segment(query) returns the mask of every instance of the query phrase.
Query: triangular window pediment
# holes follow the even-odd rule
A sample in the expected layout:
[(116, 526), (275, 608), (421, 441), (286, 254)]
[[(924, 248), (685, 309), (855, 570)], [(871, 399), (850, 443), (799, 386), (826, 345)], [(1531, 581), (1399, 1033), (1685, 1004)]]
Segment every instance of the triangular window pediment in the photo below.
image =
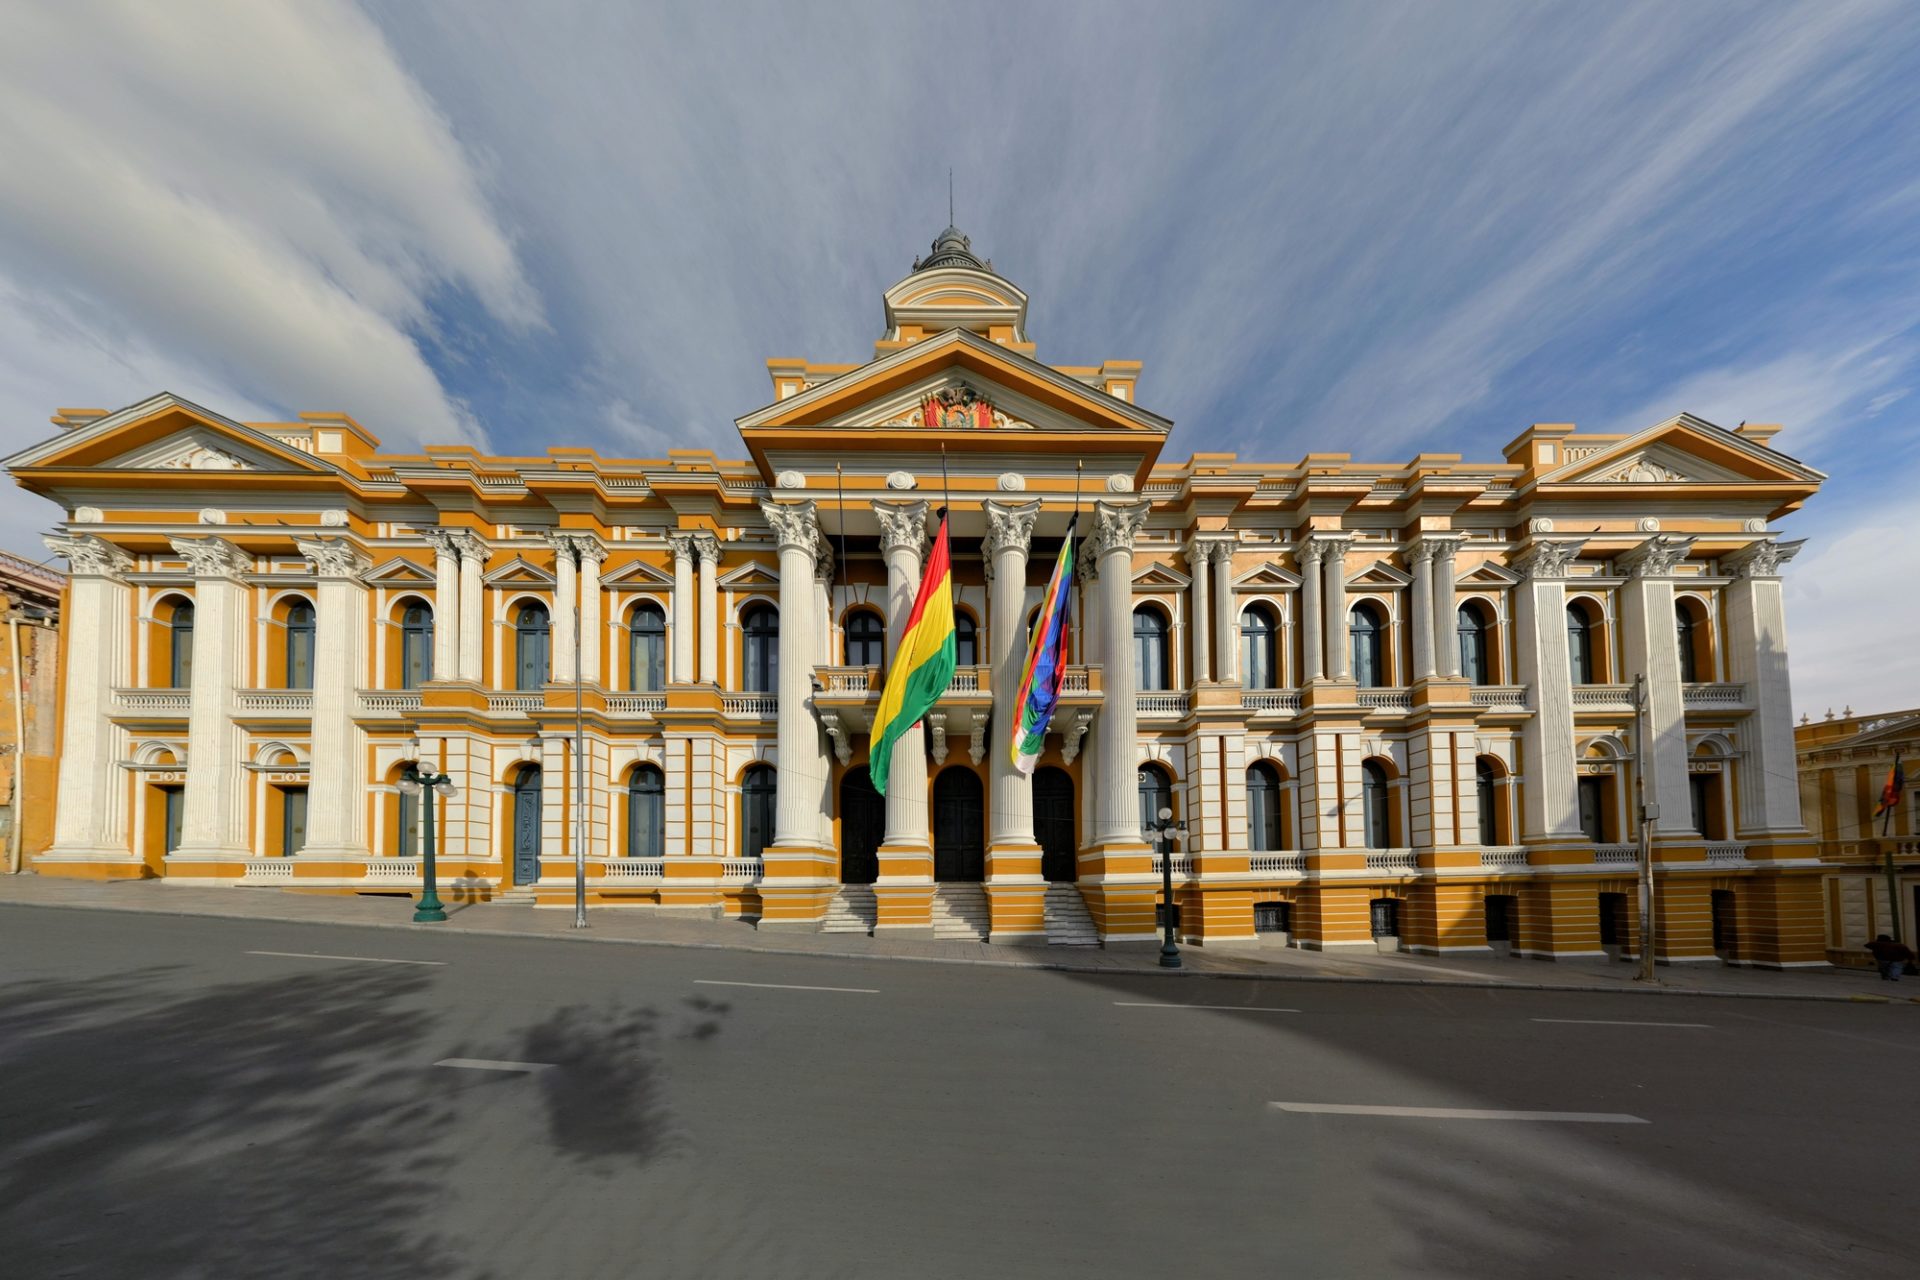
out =
[(194, 426), (136, 448), (100, 464), (106, 470), (230, 471), (287, 470), (286, 464), (265, 451), (250, 447), (208, 426)]
[(1133, 573), (1134, 590), (1181, 590), (1191, 585), (1191, 577), (1161, 562), (1155, 562)]
[(431, 583), (435, 581), (435, 574), (430, 570), (404, 558), (389, 562), (366, 574), (365, 578), (368, 582), (384, 585)]
[(1687, 415), (1682, 415), (1621, 440), (1598, 446), (1580, 444), (1577, 437), (1565, 445), (1569, 461), (1541, 478), (1544, 484), (1618, 485), (1771, 483), (1802, 484), (1825, 479), (1819, 472), (1778, 451)]
[(1456, 578), (1456, 587), (1495, 588), (1507, 588), (1516, 585), (1519, 580), (1518, 576), (1501, 566), (1490, 563), (1484, 563), (1467, 573)]
[(778, 586), (779, 578), (777, 571), (763, 562), (751, 561), (720, 576), (717, 580), (719, 586), (729, 589), (755, 589)]
[(1379, 561), (1349, 577), (1346, 584), (1350, 588), (1394, 589), (1407, 586), (1412, 582), (1409, 575), (1384, 561)]
[(197, 406), (170, 393), (161, 393), (30, 447), (4, 460), (8, 468), (64, 467), (111, 470), (198, 471), (336, 472), (335, 468), (266, 433)]
[(672, 584), (673, 578), (671, 574), (645, 561), (634, 561), (614, 572), (603, 576), (601, 580), (603, 586), (643, 588)]
[(1239, 591), (1288, 591), (1298, 589), (1302, 583), (1300, 577), (1277, 562), (1267, 562), (1233, 579), (1234, 588)]
[(485, 575), (484, 580), (488, 586), (554, 586), (555, 578), (551, 573), (520, 557), (516, 558)]

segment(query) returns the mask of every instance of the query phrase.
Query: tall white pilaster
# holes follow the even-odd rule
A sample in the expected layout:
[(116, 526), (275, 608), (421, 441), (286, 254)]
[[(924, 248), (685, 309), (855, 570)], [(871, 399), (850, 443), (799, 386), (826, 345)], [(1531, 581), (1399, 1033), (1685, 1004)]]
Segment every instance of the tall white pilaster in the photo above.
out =
[(1433, 616), (1431, 622), (1437, 674), (1447, 678), (1458, 678), (1462, 675), (1458, 629), (1456, 594), (1456, 553), (1463, 539), (1457, 534), (1429, 534), (1421, 540), (1432, 546)]
[(1659, 806), (1657, 834), (1663, 840), (1692, 831), (1684, 709), (1677, 640), (1673, 569), (1685, 558), (1693, 539), (1658, 533), (1617, 559), (1631, 575), (1621, 591), (1621, 627), (1626, 671), (1645, 673), (1647, 698), (1643, 723), (1646, 740), (1636, 744), (1648, 801)]
[(1726, 591), (1729, 678), (1746, 685), (1753, 712), (1740, 727), (1738, 736), (1745, 757), (1736, 765), (1739, 797), (1738, 830), (1743, 838), (1761, 834), (1798, 833), (1804, 828), (1798, 793), (1792, 781), (1797, 772), (1788, 663), (1788, 649), (1780, 568), (1803, 544), (1760, 541), (1721, 560), (1738, 575)]
[(1534, 541), (1512, 563), (1524, 579), (1514, 593), (1520, 680), (1528, 687), (1535, 714), (1521, 728), (1521, 750), (1524, 785), (1523, 838), (1528, 841), (1577, 842), (1582, 839), (1578, 809), (1571, 667), (1566, 627), (1565, 571), (1585, 540), (1568, 541)]
[(1325, 630), (1322, 602), (1322, 564), (1325, 552), (1324, 544), (1309, 537), (1299, 544), (1297, 553), (1302, 582), (1300, 631), (1302, 648), (1302, 683), (1324, 679), (1326, 673), (1323, 652)]
[(550, 617), (550, 680), (557, 683), (573, 681), (575, 668), (574, 649), (576, 610), (578, 599), (577, 569), (571, 542), (567, 535), (556, 534), (551, 539), (555, 549), (555, 588)]
[[(1089, 534), (1082, 542), (1076, 573), (1080, 583), (1081, 596), (1078, 614), (1081, 646), (1079, 661), (1087, 665), (1101, 664), (1105, 658), (1102, 631), (1103, 599), (1100, 589), (1097, 534)], [(1096, 843), (1098, 826), (1099, 737), (1103, 731), (1096, 722), (1093, 732), (1083, 736), (1080, 796), (1080, 843), (1083, 847)]]
[[(899, 647), (920, 585), (928, 508), (926, 501), (894, 502), (876, 500), (873, 505), (881, 529), (880, 544), (888, 572), (887, 652), (889, 664), (899, 660)], [(928, 772), (923, 725), (914, 725), (895, 742), (889, 766), (883, 857), (891, 848), (923, 850), (931, 849), (928, 808)]]
[(1138, 736), (1137, 684), (1132, 651), (1132, 543), (1148, 513), (1145, 501), (1130, 501), (1100, 501), (1095, 504), (1094, 554), (1098, 558), (1102, 618), (1104, 701), (1098, 720), (1096, 840), (1102, 844), (1137, 845), (1143, 842), (1139, 822), (1135, 766)]
[(471, 683), (480, 683), (483, 679), (483, 642), (485, 635), (483, 574), (488, 553), (487, 544), (477, 535), (465, 529), (453, 531), (452, 536), (460, 558), (459, 623), (459, 679)]
[[(1192, 684), (1212, 681), (1212, 619), (1209, 604), (1209, 587), (1208, 568), (1211, 556), (1209, 544), (1197, 539), (1189, 542), (1185, 553), (1191, 576), (1190, 592), (1193, 621)], [(1223, 630), (1223, 643), (1228, 638)]]
[(717, 599), (717, 571), (721, 554), (721, 545), (714, 533), (702, 532), (693, 535), (693, 549), (698, 560), (699, 680), (705, 684), (719, 684), (719, 637), (721, 629)]
[(306, 855), (367, 856), (363, 827), (366, 752), (363, 732), (353, 723), (355, 691), (367, 683), (367, 590), (361, 577), (371, 563), (368, 557), (343, 537), (295, 539), (296, 547), (312, 563), (318, 580), (311, 722), (311, 748)]
[(1434, 631), (1432, 577), (1433, 545), (1422, 538), (1408, 547), (1406, 555), (1412, 569), (1412, 615), (1410, 628), (1412, 647), (1412, 674), (1415, 679), (1429, 679), (1435, 675), (1434, 658)]
[(1346, 600), (1345, 559), (1353, 544), (1352, 536), (1329, 536), (1318, 539), (1324, 553), (1322, 561), (1325, 609), (1325, 643), (1330, 677), (1343, 682), (1352, 679), (1351, 650), (1348, 640), (1348, 608)]
[(781, 646), (777, 676), (777, 726), (778, 773), (774, 846), (792, 849), (813, 849), (819, 846), (817, 818), (828, 772), (822, 737), (809, 706), (815, 630), (815, 572), (819, 535), (814, 502), (780, 503), (763, 500), (762, 510), (778, 541)]
[(1216, 541), (1209, 544), (1210, 570), (1214, 576), (1215, 629), (1218, 639), (1218, 679), (1225, 683), (1236, 683), (1241, 677), (1239, 666), (1241, 649), (1238, 612), (1233, 594), (1233, 543), (1229, 541)]
[[(672, 594), (672, 634), (670, 682), (675, 683), (689, 683), (695, 678), (694, 661), (696, 627), (694, 619), (694, 542), (695, 534), (691, 532), (674, 532), (667, 536), (674, 558), (674, 582)], [(718, 619), (708, 618), (700, 630), (712, 629)]]
[(459, 670), (460, 609), (459, 605), (460, 555), (457, 542), (448, 531), (436, 528), (421, 531), (435, 551), (435, 591), (433, 609), (434, 641), (432, 677), (443, 680), (454, 678)]
[(187, 560), (195, 579), (195, 624), (193, 680), (189, 708), (188, 760), (181, 839), (174, 856), (240, 858), (250, 856), (246, 824), (247, 789), (240, 777), (241, 734), (233, 719), (233, 693), (244, 672), (249, 590), (241, 577), (253, 568), (252, 558), (225, 540), (210, 537), (171, 539), (174, 549)]
[(69, 560), (72, 576), (63, 628), (66, 645), (61, 753), (58, 764), (54, 840), (47, 857), (131, 857), (110, 713), (113, 688), (130, 684), (129, 588), (123, 575), (133, 567), (132, 557), (99, 537), (46, 535), (47, 547)]
[(581, 673), (583, 681), (607, 687), (613, 683), (608, 674), (603, 668), (602, 651), (603, 645), (601, 571), (606, 555), (606, 547), (596, 535), (580, 534), (574, 537), (580, 560), (579, 583), (581, 642)]
[(1010, 755), (1011, 728), (1018, 714), (1016, 703), (1025, 655), (1025, 602), (1028, 552), (1033, 528), (1041, 507), (1040, 502), (1008, 503), (990, 501), (983, 504), (989, 527), (984, 550), (993, 572), (990, 593), (993, 708), (988, 753), (991, 780), (990, 847), (1034, 845), (1031, 778), (1014, 767)]

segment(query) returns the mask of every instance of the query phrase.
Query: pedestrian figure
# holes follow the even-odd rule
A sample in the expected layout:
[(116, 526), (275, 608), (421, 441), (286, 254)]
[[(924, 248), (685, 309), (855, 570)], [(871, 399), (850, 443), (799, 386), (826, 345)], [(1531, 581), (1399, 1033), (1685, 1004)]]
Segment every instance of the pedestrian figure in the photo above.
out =
[(1914, 960), (1914, 952), (1904, 944), (1893, 940), (1888, 934), (1882, 933), (1866, 946), (1878, 965), (1881, 978), (1885, 980), (1898, 981), (1904, 968)]

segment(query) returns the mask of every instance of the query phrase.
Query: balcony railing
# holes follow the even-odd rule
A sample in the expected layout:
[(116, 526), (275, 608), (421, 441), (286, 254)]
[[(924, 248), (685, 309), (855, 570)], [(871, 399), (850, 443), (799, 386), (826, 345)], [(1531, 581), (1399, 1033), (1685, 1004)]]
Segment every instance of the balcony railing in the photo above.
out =
[(609, 858), (605, 865), (605, 878), (609, 880), (638, 880), (659, 879), (664, 876), (664, 858)]
[(722, 712), (728, 717), (748, 719), (764, 719), (776, 716), (778, 709), (778, 698), (776, 694), (764, 693), (722, 693)]
[(758, 880), (762, 876), (764, 867), (762, 859), (756, 858), (728, 858), (722, 862), (721, 880), (741, 882)]
[(122, 689), (113, 690), (113, 707), (118, 712), (155, 715), (187, 715), (190, 709), (190, 691), (186, 689)]
[(1366, 869), (1372, 871), (1411, 872), (1418, 870), (1418, 856), (1413, 850), (1373, 850), (1366, 853)]
[(294, 877), (294, 863), (292, 859), (280, 857), (250, 858), (244, 863), (243, 881), (257, 883), (277, 883), (291, 881)]
[(1745, 863), (1748, 859), (1747, 845), (1739, 843), (1711, 843), (1706, 846), (1706, 860), (1710, 863), (1724, 864), (1733, 863)]
[(368, 860), (365, 876), (367, 880), (401, 880), (412, 879), (420, 874), (420, 860), (416, 857), (375, 857)]
[(606, 697), (607, 714), (618, 716), (655, 716), (666, 709), (667, 694), (657, 692), (642, 693), (611, 694)]
[(1528, 690), (1526, 686), (1477, 686), (1471, 689), (1471, 700), (1473, 705), (1491, 710), (1503, 710), (1524, 711), (1528, 709)]
[(1092, 692), (1092, 673), (1097, 667), (1083, 665), (1069, 666), (1062, 687), (1063, 694), (1088, 694)]
[(236, 691), (237, 709), (244, 713), (274, 713), (306, 716), (312, 713), (313, 695), (310, 690), (265, 690), (254, 689)]
[(1631, 687), (1626, 685), (1608, 685), (1582, 684), (1573, 686), (1572, 699), (1575, 710), (1600, 711), (1629, 711), (1633, 709)]
[(544, 695), (540, 693), (491, 693), (486, 696), (489, 713), (528, 713), (540, 710), (544, 704)]
[(1689, 708), (1736, 708), (1745, 704), (1745, 685), (1741, 683), (1697, 683), (1683, 686), (1683, 705)]
[(1296, 714), (1301, 710), (1302, 696), (1299, 690), (1248, 690), (1241, 693), (1241, 704), (1244, 709), (1256, 712), (1278, 712), (1286, 714)]
[(1483, 868), (1502, 870), (1523, 869), (1528, 866), (1528, 851), (1523, 847), (1483, 847), (1480, 851), (1480, 864)]
[(1357, 691), (1358, 705), (1366, 709), (1394, 712), (1412, 711), (1413, 701), (1411, 690), (1404, 688), (1362, 688)]
[[(1188, 854), (1174, 854), (1172, 864), (1173, 875), (1182, 876), (1191, 876), (1193, 872), (1193, 857)], [(1156, 875), (1164, 875), (1163, 864), (1163, 854), (1154, 854), (1152, 860), (1152, 872)]]
[(1637, 866), (1639, 860), (1637, 846), (1628, 844), (1594, 846), (1594, 864), (1599, 865), (1614, 865)]
[(825, 693), (837, 695), (864, 695), (879, 686), (878, 668), (867, 666), (821, 666), (813, 668)]
[(419, 711), (422, 705), (422, 694), (420, 690), (360, 690), (358, 695), (359, 709), (362, 714), (405, 714)]
[(1169, 718), (1184, 717), (1190, 709), (1191, 695), (1185, 692), (1154, 691), (1137, 693), (1137, 714), (1142, 717)]
[(1250, 856), (1250, 871), (1265, 874), (1303, 874), (1306, 870), (1306, 854), (1301, 852), (1283, 852), (1279, 853), (1255, 853)]

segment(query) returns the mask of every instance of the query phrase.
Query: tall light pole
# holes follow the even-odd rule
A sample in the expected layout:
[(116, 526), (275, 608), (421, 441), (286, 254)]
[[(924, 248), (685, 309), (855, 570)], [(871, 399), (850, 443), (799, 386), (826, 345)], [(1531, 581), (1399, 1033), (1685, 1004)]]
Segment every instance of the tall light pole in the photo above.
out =
[(1164, 929), (1164, 939), (1158, 963), (1162, 968), (1181, 968), (1182, 962), (1175, 938), (1175, 905), (1172, 888), (1173, 847), (1187, 834), (1185, 822), (1174, 823), (1172, 809), (1162, 807), (1159, 811), (1156, 823), (1147, 827), (1145, 834), (1159, 852), (1163, 877), (1163, 897), (1162, 918)]
[[(588, 928), (586, 908), (586, 846), (589, 817), (588, 809), (584, 733), (581, 614), (578, 585), (573, 598), (573, 674), (575, 710), (574, 747), (576, 782), (574, 834), (575, 910), (573, 929)], [(575, 564), (577, 585), (584, 564), (583, 547), (577, 539), (569, 539), (560, 553), (571, 556)]]
[(1638, 981), (1655, 982), (1655, 945), (1653, 851), (1653, 831), (1659, 815), (1658, 806), (1647, 802), (1645, 788), (1645, 762), (1648, 757), (1645, 724), (1646, 685), (1644, 673), (1635, 676), (1634, 690), (1635, 724), (1634, 762), (1636, 801), (1640, 817), (1638, 845), (1639, 897), (1641, 924), (1641, 951)]
[(401, 776), (396, 785), (402, 794), (419, 798), (423, 806), (423, 892), (413, 917), (415, 923), (443, 922), (448, 918), (437, 893), (437, 840), (435, 816), (436, 791), (450, 799), (458, 793), (450, 775), (438, 773), (422, 763), (423, 749), (419, 737), (409, 738), (406, 750), (408, 754)]

